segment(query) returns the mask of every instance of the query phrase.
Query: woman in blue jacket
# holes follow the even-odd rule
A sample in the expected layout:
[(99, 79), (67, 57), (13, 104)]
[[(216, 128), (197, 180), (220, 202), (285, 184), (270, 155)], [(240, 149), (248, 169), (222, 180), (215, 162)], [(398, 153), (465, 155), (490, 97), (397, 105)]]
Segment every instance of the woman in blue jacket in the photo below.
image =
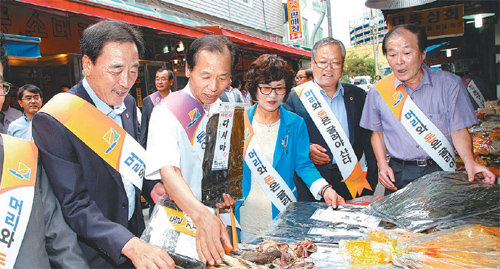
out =
[[(275, 55), (264, 54), (255, 60), (251, 65), (247, 74), (247, 88), (251, 96), (257, 103), (248, 109), (247, 113), (254, 132), (252, 139), (256, 139), (261, 154), (260, 158), (265, 158), (278, 173), (296, 198), (297, 196), (294, 180), (294, 172), (304, 181), (317, 200), (324, 198), (328, 205), (346, 203), (321, 176), (309, 158), (309, 137), (304, 120), (297, 115), (288, 111), (281, 106), (289, 94), (293, 85), (294, 72), (286, 61)], [(265, 229), (278, 214), (279, 210), (272, 202), (271, 192), (266, 192), (265, 179), (257, 173), (252, 173), (248, 165), (244, 162), (243, 180), (242, 185), (244, 198), (236, 203), (237, 212), (242, 230), (249, 233), (254, 234)]]

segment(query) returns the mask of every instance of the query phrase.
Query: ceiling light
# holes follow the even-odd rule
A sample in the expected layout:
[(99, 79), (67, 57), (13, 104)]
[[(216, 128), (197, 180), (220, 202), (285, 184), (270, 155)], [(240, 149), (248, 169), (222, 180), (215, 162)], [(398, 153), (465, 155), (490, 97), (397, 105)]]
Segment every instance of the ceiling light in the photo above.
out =
[(184, 50), (185, 49), (182, 41), (179, 41), (178, 47), (177, 50), (179, 52), (183, 52)]

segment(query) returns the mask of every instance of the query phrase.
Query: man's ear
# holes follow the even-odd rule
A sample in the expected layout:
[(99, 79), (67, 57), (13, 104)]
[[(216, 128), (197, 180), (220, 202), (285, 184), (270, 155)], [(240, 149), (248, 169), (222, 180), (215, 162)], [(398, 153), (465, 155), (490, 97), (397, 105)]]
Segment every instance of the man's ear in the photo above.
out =
[(187, 63), (185, 63), (185, 74), (187, 78), (190, 78), (190, 74), (191, 70), (189, 68)]
[(21, 100), (17, 100), (18, 103), (20, 107), (22, 107), (22, 103)]
[(93, 62), (92, 61), (87, 55), (83, 55), (82, 60), (82, 67), (84, 75), (87, 76), (90, 72), (93, 66)]

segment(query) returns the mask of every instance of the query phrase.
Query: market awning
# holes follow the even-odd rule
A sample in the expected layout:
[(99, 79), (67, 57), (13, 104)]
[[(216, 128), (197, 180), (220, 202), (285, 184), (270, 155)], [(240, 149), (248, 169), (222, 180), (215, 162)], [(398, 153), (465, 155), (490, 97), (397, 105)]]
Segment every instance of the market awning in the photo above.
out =
[(237, 30), (222, 26), (203, 26), (198, 28), (205, 29), (211, 31), (215, 34), (227, 36), (230, 40), (242, 47), (255, 50), (256, 48), (263, 51), (267, 52), (271, 52), (285, 55), (298, 57), (307, 58), (311, 57), (311, 53), (312, 52), (286, 45), (260, 37), (241, 32)]
[(448, 43), (449, 42), (443, 42), (438, 44), (437, 44), (426, 47), (426, 52), (429, 52), (439, 48), (440, 47)]
[[(41, 8), (46, 8), (50, 10), (59, 10), (61, 11), (75, 13), (92, 17), (102, 18), (123, 21), (139, 26), (155, 29), (175, 35), (194, 38), (209, 34), (213, 33), (203, 29), (197, 28), (200, 24), (188, 19), (180, 18), (170, 15), (160, 13), (155, 10), (140, 5), (136, 5), (122, 1), (102, 0), (81, 0), (77, 1), (65, 0), (15, 0), (18, 2), (35, 5)], [(193, 24), (193, 26), (180, 23), (178, 21), (189, 24)]]
[(5, 38), (5, 42), (7, 50), (7, 56), (29, 57), (32, 58), (41, 57), (39, 46), (41, 40), (39, 37), (35, 37), (19, 35), (7, 34), (3, 34)]

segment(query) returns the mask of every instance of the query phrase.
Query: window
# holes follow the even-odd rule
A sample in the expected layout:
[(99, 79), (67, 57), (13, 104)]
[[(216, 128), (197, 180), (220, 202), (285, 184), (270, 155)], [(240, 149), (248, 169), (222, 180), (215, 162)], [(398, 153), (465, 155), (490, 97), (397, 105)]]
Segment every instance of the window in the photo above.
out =
[(232, 0), (234, 1), (242, 3), (250, 7), (252, 7), (253, 1), (254, 0)]
[(302, 44), (303, 44), (307, 47), (309, 47), (309, 39), (308, 24), (308, 20), (306, 18), (302, 17), (302, 29), (303, 39)]

